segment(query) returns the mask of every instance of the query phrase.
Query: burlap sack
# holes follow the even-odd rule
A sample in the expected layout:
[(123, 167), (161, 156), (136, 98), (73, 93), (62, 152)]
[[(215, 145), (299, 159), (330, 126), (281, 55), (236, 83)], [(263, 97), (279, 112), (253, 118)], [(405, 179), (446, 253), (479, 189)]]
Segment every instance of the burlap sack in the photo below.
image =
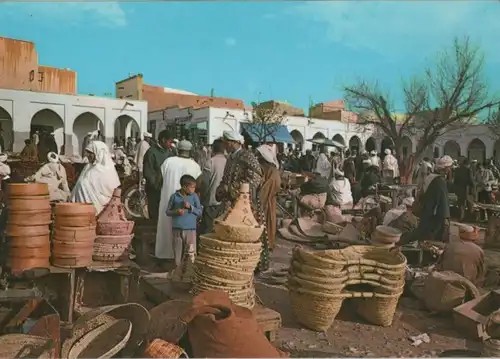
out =
[(188, 334), (194, 357), (199, 358), (266, 358), (289, 357), (286, 353), (281, 352), (271, 344), (260, 329), (255, 318), (250, 310), (233, 304), (227, 294), (222, 291), (206, 291), (194, 298), (191, 311), (182, 317), (182, 321), (188, 323)]
[(467, 279), (454, 272), (448, 271), (436, 272), (431, 273), (431, 274), (420, 281), (415, 281), (411, 288), (416, 297), (424, 304), (429, 311), (438, 313), (451, 311), (452, 309), (468, 300), (473, 299), (479, 296), (479, 290)]

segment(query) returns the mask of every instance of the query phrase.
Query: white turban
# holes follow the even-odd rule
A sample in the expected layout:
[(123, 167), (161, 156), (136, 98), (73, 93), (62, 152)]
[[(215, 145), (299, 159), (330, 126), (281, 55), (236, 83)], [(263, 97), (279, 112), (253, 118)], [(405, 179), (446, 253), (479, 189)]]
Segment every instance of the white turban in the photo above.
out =
[(392, 153), (390, 149), (388, 148), (386, 149), (384, 150), (386, 151), (384, 151), (386, 155), (390, 155)]
[(5, 179), (9, 178), (11, 171), (10, 166), (4, 163), (0, 163), (0, 175)]
[(2, 163), (7, 161), (8, 157), (6, 154), (0, 154), (0, 162), (2, 162)]
[(223, 131), (223, 138), (227, 140), (242, 143), (244, 142), (244, 139), (242, 135), (235, 131)]
[(374, 150), (373, 150), (369, 153), (372, 155), (376, 155), (378, 153)]
[(54, 152), (49, 152), (47, 156), (48, 161), (51, 163), (58, 163), (59, 161), (59, 156)]
[(279, 164), (274, 153), (274, 152), (270, 146), (266, 145), (260, 145), (256, 150), (260, 153), (264, 160), (270, 163), (275, 165), (278, 169), (279, 168)]
[(364, 161), (363, 159), (363, 164), (370, 165), (372, 164), (371, 160), (367, 159), (365, 159)]
[(153, 137), (151, 133), (147, 132), (144, 132), (143, 135), (144, 138), (151, 138)]
[(443, 169), (441, 168), (451, 167), (453, 164), (453, 160), (450, 156), (446, 155), (437, 160), (436, 163), (436, 168)]
[(402, 204), (408, 207), (411, 207), (414, 203), (415, 199), (412, 197), (408, 197), (404, 199), (403, 198)]

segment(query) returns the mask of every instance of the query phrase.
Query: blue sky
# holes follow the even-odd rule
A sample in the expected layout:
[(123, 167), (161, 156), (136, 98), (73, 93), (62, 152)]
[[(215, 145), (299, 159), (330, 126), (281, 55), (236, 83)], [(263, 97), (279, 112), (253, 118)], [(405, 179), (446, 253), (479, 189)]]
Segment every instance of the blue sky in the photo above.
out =
[(307, 107), (310, 100), (320, 102), (342, 98), (341, 87), (360, 79), (377, 80), (398, 102), (401, 79), (417, 74), (434, 60), (437, 51), (451, 44), (453, 37), (467, 35), (482, 48), (486, 57), (485, 71), (493, 91), (500, 89), (500, 47), (497, 42), (500, 31), (500, 1), (399, 1), (266, 2), (132, 2), (0, 3), (0, 36), (35, 41), (41, 64), (78, 70), (78, 89), (80, 93), (114, 93), (114, 82), (128, 77), (129, 73), (143, 73), (147, 84), (183, 89), (208, 96), (213, 87), (216, 96), (239, 98), (247, 101), (274, 99), (286, 101), (300, 107)]

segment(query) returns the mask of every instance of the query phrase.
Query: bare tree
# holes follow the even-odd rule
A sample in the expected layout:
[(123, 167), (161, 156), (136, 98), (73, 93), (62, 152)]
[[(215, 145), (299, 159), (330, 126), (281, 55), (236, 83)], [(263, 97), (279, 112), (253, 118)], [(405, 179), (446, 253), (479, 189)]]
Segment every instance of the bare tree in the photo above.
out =
[(498, 105), (500, 98), (491, 98), (489, 93), (483, 73), (483, 67), (484, 59), (478, 48), (473, 46), (467, 37), (462, 40), (455, 39), (452, 47), (438, 55), (438, 60), (434, 67), (425, 69), (423, 76), (416, 77), (404, 83), (402, 88), (405, 110), (403, 117), (395, 115), (394, 106), (387, 92), (383, 91), (377, 83), (373, 84), (362, 81), (352, 86), (344, 87), (346, 100), (353, 110), (359, 113), (359, 125), (371, 124), (383, 134), (391, 139), (394, 145), (395, 155), (402, 166), (403, 162), (402, 145), (404, 136), (408, 136), (417, 140), (417, 144), (412, 163), (405, 166), (405, 174), (412, 174), (413, 166), (420, 161), (429, 147), (447, 130), (455, 130), (465, 127), (483, 111)]
[(247, 127), (248, 134), (256, 138), (258, 143), (269, 142), (275, 142), (277, 133), (279, 128), (284, 122), (286, 114), (280, 107), (279, 105), (274, 102), (268, 102), (263, 104), (254, 102), (252, 102), (252, 119), (248, 122), (253, 125)]
[(489, 116), (487, 121), (488, 127), (493, 138), (498, 139), (500, 139), (500, 108), (496, 109), (498, 110), (492, 112)]

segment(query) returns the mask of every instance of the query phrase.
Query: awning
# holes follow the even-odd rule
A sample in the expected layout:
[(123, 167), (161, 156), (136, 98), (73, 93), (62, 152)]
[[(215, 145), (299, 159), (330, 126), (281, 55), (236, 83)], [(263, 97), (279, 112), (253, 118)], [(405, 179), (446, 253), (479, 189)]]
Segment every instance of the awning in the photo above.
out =
[(281, 124), (245, 123), (241, 123), (241, 127), (244, 133), (245, 133), (255, 142), (270, 142), (291, 143), (295, 143), (286, 126)]

